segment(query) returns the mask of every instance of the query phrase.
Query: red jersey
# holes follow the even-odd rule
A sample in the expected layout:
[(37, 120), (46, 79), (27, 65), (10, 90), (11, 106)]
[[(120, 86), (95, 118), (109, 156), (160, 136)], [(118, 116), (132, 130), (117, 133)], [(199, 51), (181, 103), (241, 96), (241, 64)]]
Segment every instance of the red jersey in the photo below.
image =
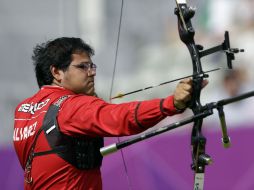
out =
[[(86, 135), (94, 137), (123, 136), (140, 133), (148, 128), (153, 126), (167, 116), (178, 113), (173, 104), (173, 96), (170, 96), (165, 99), (157, 99), (146, 101), (117, 104), (108, 103), (101, 99), (96, 97), (83, 95), (77, 95), (63, 88), (54, 86), (44, 86), (33, 96), (25, 100), (18, 105), (15, 111), (15, 118), (13, 140), (15, 149), (22, 167), (24, 170), (32, 144), (38, 131), (41, 127), (46, 113), (50, 105), (59, 99), (62, 95), (69, 95), (69, 98), (62, 103), (57, 118), (59, 128), (61, 132), (72, 137)], [(55, 154), (46, 155), (34, 157), (32, 164), (32, 169), (31, 174), (34, 181), (30, 184), (25, 183), (25, 189), (78, 189), (101, 190), (102, 186), (100, 169), (82, 170), (77, 169)], [(39, 152), (46, 151), (51, 149), (44, 134), (41, 132), (37, 140), (34, 152)]]

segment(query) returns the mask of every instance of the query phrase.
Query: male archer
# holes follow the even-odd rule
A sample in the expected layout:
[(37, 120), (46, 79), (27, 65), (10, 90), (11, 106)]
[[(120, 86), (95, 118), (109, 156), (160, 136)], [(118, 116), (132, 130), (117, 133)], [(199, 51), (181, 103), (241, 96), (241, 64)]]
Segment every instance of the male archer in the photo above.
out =
[(39, 88), (38, 92), (20, 103), (15, 110), (14, 135), (13, 136), (14, 146), (21, 165), (25, 172), (24, 185), (25, 189), (80, 189), (98, 190), (102, 189), (102, 183), (100, 169), (102, 162), (102, 157), (98, 151), (103, 145), (103, 137), (125, 136), (139, 133), (153, 126), (166, 117), (183, 112), (186, 108), (191, 98), (192, 90), (192, 79), (184, 79), (178, 84), (173, 94), (163, 99), (159, 98), (145, 101), (135, 101), (127, 103), (117, 104), (108, 103), (96, 96), (94, 87), (96, 71), (97, 66), (93, 63), (91, 58), (94, 54), (94, 50), (87, 44), (78, 38), (71, 38), (63, 37), (35, 46), (32, 58), (35, 68), (35, 72)]

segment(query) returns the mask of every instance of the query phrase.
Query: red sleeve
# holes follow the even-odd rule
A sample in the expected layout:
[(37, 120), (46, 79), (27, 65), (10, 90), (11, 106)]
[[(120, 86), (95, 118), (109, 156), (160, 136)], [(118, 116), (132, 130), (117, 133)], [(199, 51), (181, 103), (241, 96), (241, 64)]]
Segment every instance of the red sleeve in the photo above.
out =
[(173, 95), (165, 99), (156, 99), (147, 101), (123, 103), (121, 104), (111, 104), (106, 102), (101, 99), (94, 97), (89, 96), (75, 95), (67, 99), (63, 104), (58, 116), (58, 121), (60, 129), (63, 133), (73, 136), (81, 135), (100, 136), (120, 136), (136, 134), (145, 130), (148, 128), (153, 126), (166, 117), (166, 116), (176, 114), (177, 112), (173, 104)]

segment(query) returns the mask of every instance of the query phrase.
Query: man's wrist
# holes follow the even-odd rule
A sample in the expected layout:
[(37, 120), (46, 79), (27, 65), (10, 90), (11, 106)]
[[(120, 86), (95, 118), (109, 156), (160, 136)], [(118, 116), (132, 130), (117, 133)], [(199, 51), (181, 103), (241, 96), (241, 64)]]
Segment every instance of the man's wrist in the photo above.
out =
[(174, 104), (174, 96), (170, 96), (166, 98), (161, 100), (160, 107), (161, 112), (165, 115), (168, 116), (176, 114), (181, 113), (186, 110), (184, 109), (186, 108), (182, 109), (178, 109)]
[(174, 106), (176, 110), (182, 112), (180, 111), (184, 111), (187, 107), (186, 104), (180, 103), (176, 103), (174, 100)]

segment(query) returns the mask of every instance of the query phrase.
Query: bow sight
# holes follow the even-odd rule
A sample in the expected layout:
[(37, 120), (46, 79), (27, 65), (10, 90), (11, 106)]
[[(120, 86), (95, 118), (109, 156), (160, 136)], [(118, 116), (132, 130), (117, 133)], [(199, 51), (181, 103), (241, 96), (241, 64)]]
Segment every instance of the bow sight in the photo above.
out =
[[(224, 42), (220, 45), (207, 49), (203, 51), (200, 51), (199, 54), (200, 58), (206, 56), (220, 51), (224, 51), (226, 53), (227, 61), (227, 65), (229, 69), (231, 69), (233, 68), (232, 64), (232, 60), (236, 59), (235, 58), (234, 53), (244, 52), (244, 49), (232, 48), (230, 46), (229, 36), (229, 32), (227, 31), (225, 31), (224, 38)], [(197, 47), (199, 50), (203, 50), (203, 47), (201, 45), (197, 45)]]

